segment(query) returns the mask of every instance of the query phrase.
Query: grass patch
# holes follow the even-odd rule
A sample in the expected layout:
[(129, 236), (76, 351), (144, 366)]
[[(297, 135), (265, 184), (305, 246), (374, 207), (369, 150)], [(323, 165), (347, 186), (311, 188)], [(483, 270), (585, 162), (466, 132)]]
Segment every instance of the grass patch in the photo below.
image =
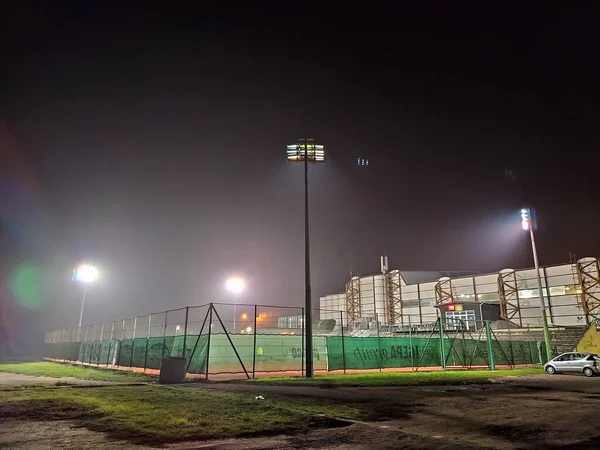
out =
[(170, 388), (154, 385), (138, 386), (118, 386), (87, 388), (62, 388), (50, 387), (20, 388), (0, 392), (0, 420), (11, 418), (42, 420), (73, 420), (93, 430), (109, 432), (114, 437), (143, 441), (161, 442), (196, 439), (208, 439), (282, 433), (299, 433), (322, 427), (340, 426), (339, 422), (323, 417), (315, 417), (315, 413), (352, 418), (366, 418), (370, 414), (358, 405), (348, 405), (320, 399), (302, 399), (277, 397), (264, 400), (256, 400), (254, 393), (237, 393), (188, 388)]
[(526, 368), (522, 369), (489, 371), (484, 370), (470, 371), (424, 372), (390, 372), (342, 375), (328, 375), (316, 376), (310, 379), (295, 377), (270, 377), (239, 381), (245, 383), (305, 386), (333, 387), (337, 386), (342, 387), (402, 386), (421, 385), (440, 385), (484, 383), (491, 379), (510, 376), (518, 376), (543, 374), (543, 370), (539, 368)]
[(106, 369), (98, 369), (90, 367), (49, 362), (27, 362), (25, 363), (20, 363), (0, 364), (0, 372), (7, 372), (27, 375), (53, 377), (57, 378), (70, 377), (87, 380), (102, 381), (135, 382), (154, 381), (157, 377), (149, 374)]

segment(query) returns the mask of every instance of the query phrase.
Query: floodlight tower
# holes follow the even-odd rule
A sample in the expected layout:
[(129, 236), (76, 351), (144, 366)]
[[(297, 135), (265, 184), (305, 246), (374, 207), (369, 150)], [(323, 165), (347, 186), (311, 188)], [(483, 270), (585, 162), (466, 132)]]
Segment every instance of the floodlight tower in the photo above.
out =
[(83, 289), (81, 305), (79, 323), (79, 329), (82, 325), (83, 314), (87, 288), (88, 284), (94, 283), (99, 277), (99, 272), (97, 268), (90, 264), (84, 263), (81, 264), (73, 270), (73, 281), (79, 282), (83, 284)]
[(535, 211), (528, 208), (521, 208), (522, 228), (529, 231), (536, 274), (537, 280), (541, 311), (545, 345), (546, 349), (546, 362), (552, 360), (552, 352), (551, 343), (548, 326), (548, 322), (545, 302), (541, 279), (536, 244), (534, 230), (536, 226), (535, 215)]
[(310, 251), (309, 228), (309, 207), (308, 184), (308, 168), (309, 162), (320, 163), (324, 162), (325, 153), (324, 146), (315, 144), (314, 139), (302, 138), (295, 144), (287, 146), (287, 158), (288, 162), (304, 162), (304, 195), (305, 217), (305, 313), (306, 347), (306, 377), (310, 379), (313, 375), (312, 314), (311, 286), (310, 277)]
[(234, 295), (234, 300), (233, 323), (233, 333), (236, 333), (237, 306), (238, 300), (238, 296), (244, 291), (246, 283), (244, 279), (238, 276), (234, 276), (227, 279), (225, 283), (226, 289)]

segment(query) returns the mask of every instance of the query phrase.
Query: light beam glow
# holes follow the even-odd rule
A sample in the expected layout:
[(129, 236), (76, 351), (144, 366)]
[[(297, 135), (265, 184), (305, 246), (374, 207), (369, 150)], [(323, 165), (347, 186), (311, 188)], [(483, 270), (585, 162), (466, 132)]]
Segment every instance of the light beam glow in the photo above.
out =
[(92, 283), (96, 281), (99, 277), (99, 273), (98, 269), (94, 266), (90, 264), (84, 263), (75, 268), (73, 274), (73, 279), (78, 282), (88, 283)]
[(231, 277), (226, 280), (225, 284), (225, 288), (229, 291), (235, 294), (239, 294), (244, 291), (245, 287), (245, 281), (243, 278), (239, 277)]

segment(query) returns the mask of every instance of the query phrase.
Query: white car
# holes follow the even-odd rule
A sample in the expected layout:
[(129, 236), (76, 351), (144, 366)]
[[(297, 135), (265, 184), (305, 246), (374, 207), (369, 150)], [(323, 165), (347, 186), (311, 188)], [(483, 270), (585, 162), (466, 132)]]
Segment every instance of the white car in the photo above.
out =
[(600, 374), (600, 356), (595, 354), (580, 352), (571, 352), (567, 353), (564, 353), (552, 359), (544, 365), (544, 370), (551, 375), (557, 373), (583, 373), (585, 376), (590, 377)]

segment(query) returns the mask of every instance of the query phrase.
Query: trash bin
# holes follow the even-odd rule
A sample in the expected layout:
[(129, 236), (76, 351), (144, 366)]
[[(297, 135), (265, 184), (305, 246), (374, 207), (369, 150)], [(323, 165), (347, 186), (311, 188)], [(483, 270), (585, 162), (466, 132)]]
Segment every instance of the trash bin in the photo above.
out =
[(185, 357), (168, 357), (162, 361), (159, 378), (159, 383), (164, 384), (173, 384), (184, 383), (188, 361)]

